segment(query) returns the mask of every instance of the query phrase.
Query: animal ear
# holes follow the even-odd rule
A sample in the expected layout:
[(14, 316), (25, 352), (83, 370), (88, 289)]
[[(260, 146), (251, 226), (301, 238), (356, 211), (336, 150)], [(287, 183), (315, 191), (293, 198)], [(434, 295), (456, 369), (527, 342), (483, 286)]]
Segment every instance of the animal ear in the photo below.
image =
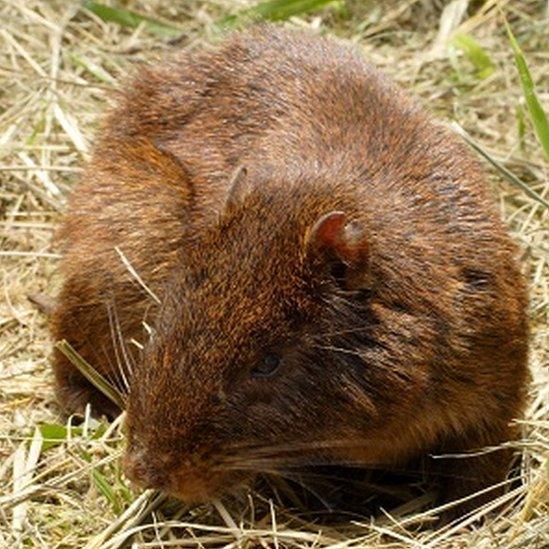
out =
[(232, 208), (242, 202), (252, 189), (252, 184), (250, 180), (247, 176), (248, 175), (246, 167), (241, 165), (236, 168), (232, 175), (229, 183), (227, 199), (226, 200), (226, 209)]
[(356, 289), (367, 286), (368, 248), (367, 237), (365, 229), (361, 223), (353, 220), (349, 221), (346, 214), (341, 211), (332, 211), (321, 216), (314, 224), (309, 232), (306, 245), (308, 254), (315, 257), (324, 263), (329, 265), (335, 277), (349, 289)]

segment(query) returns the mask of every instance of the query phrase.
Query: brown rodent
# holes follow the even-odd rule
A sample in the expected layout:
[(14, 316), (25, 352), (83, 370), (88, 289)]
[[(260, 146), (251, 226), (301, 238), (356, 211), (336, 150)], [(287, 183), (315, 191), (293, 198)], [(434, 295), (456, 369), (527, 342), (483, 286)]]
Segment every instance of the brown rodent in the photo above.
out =
[[(53, 319), (53, 337), (67, 339), (85, 359), (114, 381), (126, 375), (130, 385), (127, 405), (128, 447), (125, 462), (128, 476), (144, 486), (161, 488), (189, 502), (206, 500), (237, 487), (259, 471), (304, 463), (339, 462), (369, 465), (399, 464), (423, 454), (460, 453), (500, 444), (517, 436), (510, 422), (522, 413), (527, 375), (527, 299), (513, 244), (499, 217), (484, 174), (465, 146), (356, 52), (329, 39), (266, 25), (234, 35), (212, 52), (186, 53), (140, 70), (138, 77), (127, 85), (99, 135), (94, 157), (72, 200), (61, 233), (64, 283)], [(502, 481), (510, 465), (510, 450), (499, 450), (475, 457), (437, 461), (443, 502)], [(96, 413), (116, 413), (114, 407), (85, 381), (59, 352), (54, 358), (58, 397), (69, 412), (91, 403)], [(141, 356), (129, 340), (144, 341), (143, 319), (154, 328)], [(130, 271), (128, 262), (161, 303), (159, 308)]]

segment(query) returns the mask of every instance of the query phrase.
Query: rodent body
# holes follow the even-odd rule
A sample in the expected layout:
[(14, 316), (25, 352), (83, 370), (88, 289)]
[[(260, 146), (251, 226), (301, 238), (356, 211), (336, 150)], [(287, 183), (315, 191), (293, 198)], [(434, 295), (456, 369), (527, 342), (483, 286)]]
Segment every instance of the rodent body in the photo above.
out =
[[(371, 465), (401, 463), (425, 453), (456, 453), (499, 444), (516, 436), (510, 422), (522, 412), (527, 374), (527, 300), (514, 246), (500, 220), (479, 166), (462, 144), (357, 53), (326, 38), (264, 26), (232, 36), (216, 50), (179, 56), (141, 71), (106, 120), (84, 180), (71, 199), (70, 210), (59, 235), (65, 256), (62, 267), (64, 282), (52, 323), (54, 338), (67, 338), (80, 354), (111, 379), (129, 378), (127, 473), (144, 485), (162, 488), (190, 501), (201, 501), (233, 487), (263, 468), (271, 469), (302, 461), (341, 461)], [(505, 478), (510, 452), (503, 450), (474, 458), (445, 461), (441, 490), (443, 499), (460, 496)], [(54, 364), (59, 399), (70, 412), (90, 401), (97, 412), (116, 412), (58, 352)], [(130, 339), (143, 341), (143, 319), (155, 327), (142, 355), (131, 351)], [(121, 260), (121, 252), (161, 303), (158, 308)]]

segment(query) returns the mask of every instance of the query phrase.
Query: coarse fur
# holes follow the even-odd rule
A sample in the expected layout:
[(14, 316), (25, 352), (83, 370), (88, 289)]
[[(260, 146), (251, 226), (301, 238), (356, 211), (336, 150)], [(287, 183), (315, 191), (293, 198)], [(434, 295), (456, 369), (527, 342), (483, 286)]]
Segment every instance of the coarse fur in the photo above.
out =
[[(121, 386), (129, 383), (127, 474), (143, 485), (165, 489), (188, 501), (201, 501), (233, 488), (258, 472), (308, 463), (340, 462), (370, 465), (403, 463), (422, 454), (466, 452), (511, 440), (517, 435), (510, 422), (522, 413), (527, 377), (527, 297), (513, 245), (499, 217), (482, 171), (465, 146), (352, 49), (325, 38), (265, 25), (232, 36), (213, 52), (184, 53), (145, 69), (127, 86), (100, 133), (94, 155), (59, 234), (64, 282), (52, 323), (54, 339), (66, 338), (87, 361)], [(478, 456), (433, 461), (443, 501), (462, 496), (504, 480), (512, 456), (507, 449)], [(68, 411), (80, 410), (90, 401), (96, 413), (116, 414), (116, 408), (92, 388), (59, 351), (54, 363), (58, 397)], [(133, 351), (131, 340), (144, 341), (143, 320), (154, 327), (143, 353)], [(280, 361), (274, 373), (257, 374), (257, 365), (274, 356)], [(161, 303), (158, 308), (128, 267), (128, 262)], [(473, 502), (496, 496), (497, 490)]]

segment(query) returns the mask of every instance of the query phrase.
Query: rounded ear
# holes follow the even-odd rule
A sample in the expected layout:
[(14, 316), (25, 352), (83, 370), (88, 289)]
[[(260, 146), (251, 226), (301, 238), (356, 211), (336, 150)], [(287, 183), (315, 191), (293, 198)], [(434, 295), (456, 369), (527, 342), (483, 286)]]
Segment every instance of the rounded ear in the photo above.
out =
[(367, 246), (364, 229), (359, 222), (353, 221), (348, 222), (346, 214), (341, 211), (333, 211), (321, 216), (312, 227), (307, 241), (307, 245), (310, 251), (322, 251), (337, 258), (348, 265), (352, 265), (365, 258), (367, 251)]
[(247, 176), (247, 168), (241, 165), (235, 169), (231, 177), (228, 188), (228, 192), (225, 207), (227, 209), (232, 208), (241, 203), (252, 190), (252, 184), (250, 180)]
[(342, 265), (345, 271), (342, 275), (345, 286), (350, 289), (357, 289), (368, 285), (367, 263), (368, 259), (368, 246), (365, 229), (360, 222), (347, 220), (347, 215), (341, 211), (332, 211), (321, 216), (311, 228), (306, 241), (307, 254), (328, 264), (333, 264), (334, 260)]

